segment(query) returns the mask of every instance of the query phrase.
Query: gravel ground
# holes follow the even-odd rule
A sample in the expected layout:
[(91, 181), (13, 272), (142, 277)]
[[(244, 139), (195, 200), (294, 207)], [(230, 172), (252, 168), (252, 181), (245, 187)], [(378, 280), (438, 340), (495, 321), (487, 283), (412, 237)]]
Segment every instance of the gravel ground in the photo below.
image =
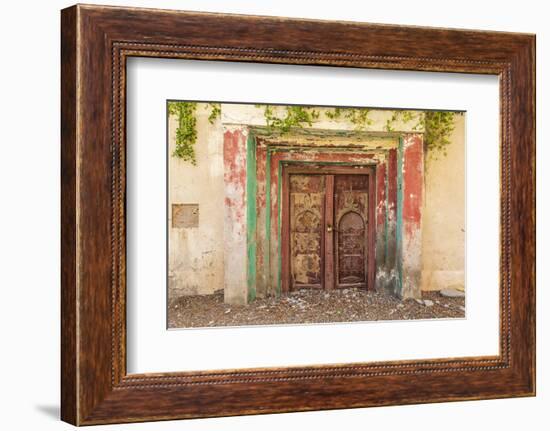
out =
[(419, 301), (410, 299), (402, 301), (390, 295), (359, 289), (330, 290), (304, 289), (278, 299), (272, 298), (257, 299), (249, 305), (241, 306), (223, 304), (223, 291), (210, 295), (183, 296), (169, 299), (169, 328), (209, 327), (228, 326), (298, 324), (364, 321), (424, 319), (439, 318), (465, 318), (465, 297), (456, 298), (444, 297), (438, 292), (423, 292), (423, 299)]

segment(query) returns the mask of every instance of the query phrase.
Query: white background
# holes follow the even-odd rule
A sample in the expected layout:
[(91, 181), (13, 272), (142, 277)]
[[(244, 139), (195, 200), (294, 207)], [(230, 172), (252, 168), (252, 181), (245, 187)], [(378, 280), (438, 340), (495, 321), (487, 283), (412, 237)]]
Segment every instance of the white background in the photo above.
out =
[[(385, 71), (282, 65), (261, 65), (148, 58), (131, 60), (128, 64), (128, 146), (127, 156), (128, 190), (127, 242), (128, 252), (128, 372), (132, 373), (358, 362), (498, 355), (499, 257), (499, 198), (499, 79), (495, 76), (394, 71)], [(166, 99), (191, 99), (304, 104), (320, 105), (395, 107), (423, 109), (449, 109), (466, 112), (466, 174), (467, 219), (466, 226), (467, 318), (418, 321), (369, 322), (345, 324), (166, 330), (166, 147)]]
[[(46, 2), (5, 2), (0, 16), (3, 50), (0, 85), (2, 130), (0, 165), (0, 185), (2, 208), (0, 215), (0, 284), (2, 291), (0, 314), (2, 333), (0, 401), (2, 406), (0, 425), (8, 430), (31, 429), (50, 430), (71, 428), (57, 420), (59, 405), (59, 69), (59, 9), (71, 3), (53, 0)], [(538, 240), (538, 397), (532, 398), (304, 413), (99, 427), (111, 429), (245, 430), (293, 428), (326, 430), (347, 429), (467, 430), (481, 427), (500, 430), (547, 429), (550, 419), (548, 411), (550, 386), (548, 328), (550, 323), (548, 317), (549, 296), (544, 289), (546, 274), (544, 249), (549, 240), (550, 229), (540, 222)], [(530, 32), (537, 32), (537, 110), (538, 114), (537, 139), (540, 144), (548, 140), (549, 128), (544, 120), (550, 116), (548, 56), (550, 33), (547, 23), (549, 15), (541, 1), (483, 2), (466, 0), (449, 3), (430, 1), (357, 2), (353, 0), (329, 2), (199, 0), (195, 1), (134, 1), (102, 2), (125, 5), (330, 19), (340, 19), (387, 23)], [(540, 168), (550, 161), (548, 148), (539, 144), (538, 195), (538, 221), (548, 217), (548, 186), (550, 174)]]

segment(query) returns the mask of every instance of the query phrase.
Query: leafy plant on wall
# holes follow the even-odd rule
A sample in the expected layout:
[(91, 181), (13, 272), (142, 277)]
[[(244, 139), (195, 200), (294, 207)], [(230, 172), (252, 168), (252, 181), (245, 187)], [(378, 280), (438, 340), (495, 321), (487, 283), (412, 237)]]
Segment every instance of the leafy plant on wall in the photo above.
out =
[(440, 154), (447, 156), (447, 147), (450, 143), (450, 137), (455, 128), (454, 123), (455, 115), (462, 114), (458, 112), (448, 111), (409, 111), (403, 110), (401, 111), (394, 111), (391, 117), (387, 120), (385, 129), (389, 132), (392, 132), (397, 122), (401, 121), (405, 123), (416, 120), (417, 124), (412, 128), (415, 130), (424, 130), (424, 141), (428, 154), (436, 158)]
[(319, 117), (319, 111), (311, 107), (295, 106), (285, 106), (285, 112), (284, 116), (278, 116), (273, 106), (269, 105), (264, 105), (264, 116), (268, 129), (272, 132), (276, 132), (280, 134), (286, 134), (293, 128), (304, 128), (305, 125), (312, 126), (314, 121)]
[(335, 107), (337, 108), (328, 109), (325, 113), (326, 117), (333, 120), (337, 120), (343, 117), (355, 125), (356, 130), (363, 130), (374, 122), (369, 118), (370, 108), (347, 108)]
[[(197, 163), (195, 150), (195, 146), (197, 139), (196, 114), (197, 102), (192, 102), (170, 101), (168, 104), (168, 110), (169, 114), (176, 115), (178, 122), (178, 126), (176, 129), (175, 147), (172, 156), (189, 162), (196, 167)], [(211, 110), (208, 120), (212, 124), (221, 116), (221, 105), (218, 103), (208, 103), (205, 108)]]
[(194, 102), (174, 102), (172, 101), (168, 103), (168, 112), (173, 115), (176, 115), (178, 120), (178, 126), (176, 130), (175, 147), (172, 155), (185, 161), (189, 161), (194, 165), (196, 165), (195, 145), (197, 138), (196, 120), (195, 113), (198, 104)]
[(423, 121), (424, 129), (424, 139), (427, 147), (431, 154), (437, 155), (442, 153), (445, 157), (447, 154), (447, 147), (450, 143), (450, 137), (455, 128), (454, 123), (454, 117), (460, 113), (444, 111), (425, 111)]
[[(450, 144), (450, 137), (454, 129), (454, 117), (460, 113), (448, 111), (418, 111), (394, 110), (385, 125), (386, 132), (393, 132), (399, 121), (406, 123), (416, 120), (417, 124), (412, 129), (424, 131), (424, 141), (429, 154), (436, 156), (440, 154), (447, 155), (446, 147)], [(195, 149), (197, 138), (196, 102), (169, 101), (168, 106), (168, 113), (177, 117), (178, 125), (176, 131), (175, 148), (172, 155), (196, 166), (197, 163)], [(312, 107), (302, 106), (284, 106), (284, 109), (278, 109), (272, 105), (256, 105), (257, 108), (262, 108), (268, 132), (283, 135), (294, 129), (301, 129), (312, 126), (320, 118), (320, 111)], [(337, 121), (344, 119), (355, 125), (356, 130), (364, 130), (374, 122), (369, 118), (370, 108), (344, 108), (336, 107), (324, 110), (324, 116), (330, 120)], [(217, 103), (206, 103), (203, 108), (210, 110), (208, 120), (212, 125), (221, 115), (221, 105)]]
[[(424, 140), (429, 153), (433, 155), (442, 154), (446, 156), (446, 148), (450, 143), (450, 137), (454, 129), (454, 116), (458, 113), (449, 111), (420, 111), (394, 110), (386, 123), (386, 130), (391, 133), (399, 120), (405, 123), (417, 120), (417, 124), (412, 129), (417, 130), (424, 130)], [(268, 129), (272, 132), (276, 132), (283, 135), (294, 129), (300, 129), (306, 126), (311, 127), (320, 116), (320, 112), (314, 108), (301, 106), (285, 106), (284, 114), (278, 116), (272, 105), (264, 105), (264, 115)], [(328, 109), (324, 113), (325, 117), (331, 120), (337, 121), (344, 118), (355, 125), (356, 130), (364, 130), (374, 122), (369, 118), (370, 108), (345, 108), (337, 107)]]

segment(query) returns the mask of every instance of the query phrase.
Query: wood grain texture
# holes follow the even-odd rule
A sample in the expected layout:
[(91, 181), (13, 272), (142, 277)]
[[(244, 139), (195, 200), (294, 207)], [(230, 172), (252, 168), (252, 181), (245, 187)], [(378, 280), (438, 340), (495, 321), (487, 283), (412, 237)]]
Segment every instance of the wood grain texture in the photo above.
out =
[[(75, 6), (62, 11), (62, 155), (62, 420), (78, 425), (119, 422), (341, 408), (533, 395), (535, 391), (535, 60), (535, 39), (534, 35), (320, 21), (91, 6)], [(482, 358), (448, 358), (419, 361), (352, 364), (191, 373), (126, 375), (125, 328), (125, 142), (126, 59), (130, 56), (141, 56), (214, 60), (496, 74), (500, 76), (501, 88), (501, 343), (500, 356)]]
[(76, 22), (76, 8), (71, 8), (62, 15), (61, 30), (61, 169), (61, 251), (62, 258), (61, 275), (62, 288), (61, 293), (61, 311), (62, 315), (61, 336), (61, 417), (66, 421), (73, 423), (77, 422), (77, 409), (78, 402), (76, 377), (78, 373), (77, 356), (77, 329), (76, 264), (77, 246), (76, 235), (76, 215), (77, 211), (76, 196), (76, 109), (77, 102), (76, 93), (77, 84), (76, 79), (77, 50), (76, 35), (77, 31)]

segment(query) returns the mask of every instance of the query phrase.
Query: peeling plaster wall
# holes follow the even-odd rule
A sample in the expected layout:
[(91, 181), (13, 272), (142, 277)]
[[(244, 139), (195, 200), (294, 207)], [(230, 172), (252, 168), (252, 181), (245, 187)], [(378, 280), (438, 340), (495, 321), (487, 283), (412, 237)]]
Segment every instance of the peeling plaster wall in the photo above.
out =
[(421, 287), (422, 251), (422, 212), (424, 189), (423, 179), (424, 163), (423, 140), (421, 134), (411, 134), (403, 136), (402, 163), (402, 227), (401, 236), (402, 240), (401, 249), (401, 297), (406, 298), (420, 298)]
[[(245, 124), (251, 127), (264, 127), (266, 126), (263, 108), (258, 108), (254, 105), (234, 104), (222, 104), (222, 109), (221, 120), (224, 125), (241, 125)], [(308, 129), (314, 129), (333, 131), (356, 131), (356, 126), (350, 121), (343, 116), (335, 120), (327, 118), (324, 114), (327, 108), (314, 107), (320, 114), (318, 119)], [(393, 112), (389, 110), (379, 110), (373, 109), (369, 111), (370, 125), (365, 125), (364, 132), (386, 132), (386, 122), (392, 118)], [(395, 132), (414, 133), (417, 120), (413, 120), (406, 122), (399, 120), (392, 124), (392, 128)], [(273, 112), (284, 117), (284, 106), (275, 106)]]
[(384, 278), (384, 284), (388, 292), (394, 294), (399, 294), (400, 288), (398, 284), (399, 275), (397, 269), (397, 244), (396, 242), (397, 238), (396, 234), (397, 226), (397, 149), (393, 149), (389, 151), (387, 165), (387, 180), (386, 227), (387, 236), (385, 254), (385, 270), (382, 274)]
[(447, 148), (447, 156), (440, 155), (436, 158), (426, 155), (425, 170), (425, 199), (424, 204), (422, 253), (423, 257), (422, 268), (422, 290), (437, 290), (448, 287), (464, 287), (465, 277), (465, 193), (465, 124), (466, 116), (455, 116), (455, 129), (450, 139), (451, 143)]
[[(224, 171), (221, 140), (222, 128), (219, 122), (212, 126), (208, 121), (208, 111), (197, 108), (197, 129), (199, 130), (196, 147), (197, 166), (192, 166), (190, 163), (171, 156), (175, 146), (175, 134), (177, 126), (176, 116), (170, 116), (169, 121), (168, 175), (169, 187), (168, 223), (169, 265), (168, 273), (169, 297), (173, 296), (211, 293), (224, 287), (223, 215), (224, 187), (223, 179)], [(172, 227), (172, 204), (183, 204), (199, 204), (199, 220), (198, 227)]]
[(235, 304), (246, 304), (248, 300), (247, 267), (247, 257), (246, 182), (246, 167), (247, 163), (246, 150), (246, 142), (248, 134), (246, 128), (231, 128), (224, 131), (223, 140), (225, 197), (223, 203), (223, 208), (218, 206), (217, 211), (224, 214), (224, 236), (224, 251), (225, 269), (224, 298), (225, 302)]
[[(325, 162), (338, 159), (363, 165), (369, 159), (377, 165), (376, 210), (377, 235), (375, 248), (377, 273), (376, 286), (403, 296), (419, 296), (420, 289), (434, 288), (443, 277), (452, 278), (454, 270), (463, 275), (463, 250), (461, 268), (455, 251), (442, 254), (441, 247), (457, 247), (456, 237), (444, 245), (438, 240), (447, 235), (449, 229), (444, 220), (460, 208), (460, 198), (451, 207), (441, 194), (457, 176), (449, 173), (456, 155), (452, 147), (445, 163), (427, 159), (425, 185), (421, 179), (424, 173), (406, 169), (411, 166), (410, 150), (402, 165), (408, 189), (404, 191), (402, 210), (404, 223), (398, 227), (397, 212), (397, 143), (400, 136), (423, 136), (414, 129), (416, 121), (395, 124), (394, 133), (388, 134), (384, 128), (392, 112), (374, 110), (368, 115), (373, 121), (366, 130), (357, 131), (355, 125), (344, 118), (328, 121), (323, 116), (311, 126), (282, 137), (265, 135), (265, 120), (262, 110), (251, 105), (221, 104), (221, 117), (212, 124), (208, 122), (209, 109), (205, 109), (205, 104), (197, 104), (197, 166), (169, 156), (170, 203), (198, 203), (200, 208), (199, 228), (173, 228), (169, 218), (169, 295), (208, 294), (223, 288), (226, 302), (243, 304), (257, 296), (276, 294), (280, 284), (278, 239), (279, 231), (279, 162), (284, 160)], [(169, 121), (170, 154), (173, 150), (177, 121), (173, 116)], [(255, 224), (252, 232), (247, 231), (251, 215), (249, 207), (251, 190), (255, 190), (253, 220)], [(463, 125), (458, 125), (453, 140), (462, 140)], [(248, 137), (260, 136), (251, 152)], [(248, 190), (247, 175), (254, 176), (253, 188)], [(255, 247), (252, 267), (250, 251), (251, 238)], [(421, 207), (415, 208), (412, 189), (419, 201)], [(401, 244), (398, 250), (398, 228), (402, 229)], [(427, 201), (422, 197), (434, 193), (433, 200)], [(425, 203), (439, 206), (439, 213)], [(453, 261), (451, 271), (444, 266)], [(403, 253), (403, 260), (397, 258), (397, 253)], [(454, 191), (448, 195), (460, 196)], [(342, 148), (350, 149), (342, 154)]]

